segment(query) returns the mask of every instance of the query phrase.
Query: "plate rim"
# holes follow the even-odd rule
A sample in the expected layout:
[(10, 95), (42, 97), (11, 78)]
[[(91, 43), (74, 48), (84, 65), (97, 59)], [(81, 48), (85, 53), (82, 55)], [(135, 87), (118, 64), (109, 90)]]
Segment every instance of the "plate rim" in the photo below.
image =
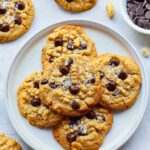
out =
[[(126, 41), (130, 47), (131, 47), (134, 52), (131, 52), (135, 54), (139, 61), (141, 66), (144, 71), (143, 73), (144, 75), (145, 81), (148, 81), (148, 73), (142, 59), (136, 50), (135, 46), (125, 37), (121, 35), (121, 33), (117, 31), (117, 30), (106, 25), (107, 24), (100, 23), (96, 21), (92, 21), (88, 19), (81, 19), (77, 18), (79, 19), (69, 19), (55, 22), (55, 23), (50, 24), (46, 27), (43, 27), (42, 29), (38, 31), (29, 38), (26, 41), (20, 49), (16, 54), (8, 70), (9, 70), (7, 74), (5, 86), (5, 103), (7, 103), (9, 98), (8, 99), (9, 90), (8, 88), (9, 84), (9, 80), (14, 64), (16, 60), (20, 55), (23, 50), (28, 43), (36, 38), (38, 34), (39, 34), (49, 29), (49, 28), (53, 28), (53, 27), (65, 24), (73, 24), (75, 22), (81, 22), (81, 24), (89, 23), (91, 24), (95, 24), (107, 29), (108, 29), (108, 31), (116, 34), (121, 40)], [(139, 115), (139, 117), (135, 124), (135, 125), (128, 134), (128, 136), (124, 137), (125, 138), (118, 142), (118, 145), (113, 146), (111, 149), (112, 150), (118, 149), (119, 148), (128, 141), (135, 132), (139, 126), (142, 120), (147, 106), (149, 94), (146, 94), (145, 97), (145, 102), (143, 106), (143, 110)], [(6, 105), (7, 112), (12, 125), (17, 133), (24, 142), (32, 148), (35, 148), (36, 146), (34, 143), (23, 135), (19, 128), (18, 129), (11, 116), (9, 105)], [(148, 93), (149, 91), (149, 87), (148, 82), (145, 82), (145, 93)], [(73, 23), (71, 23), (72, 21)]]

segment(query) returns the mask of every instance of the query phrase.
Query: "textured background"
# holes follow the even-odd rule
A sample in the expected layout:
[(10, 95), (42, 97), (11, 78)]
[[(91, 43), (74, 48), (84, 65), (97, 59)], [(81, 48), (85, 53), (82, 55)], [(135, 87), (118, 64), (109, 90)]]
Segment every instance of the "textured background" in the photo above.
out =
[[(120, 13), (119, 0), (113, 0), (115, 7), (115, 17), (112, 21), (108, 19), (105, 8), (106, 4), (108, 0), (99, 0), (98, 4), (90, 11), (84, 13), (78, 14), (73, 14), (66, 12), (62, 10), (55, 4), (54, 0), (33, 0), (35, 7), (35, 19), (31, 28), (28, 33), (19, 39), (13, 42), (5, 44), (0, 44), (0, 133), (4, 133), (9, 136), (19, 141), (22, 145), (24, 150), (31, 150), (26, 144), (25, 145), (17, 135), (12, 126), (10, 122), (6, 111), (4, 95), (5, 89), (5, 83), (8, 71), (12, 61), (17, 53), (27, 40), (31, 37), (36, 33), (45, 27), (58, 21), (76, 18), (88, 19), (96, 21), (107, 25), (113, 28), (118, 30), (122, 35), (130, 40), (134, 45), (139, 53), (142, 48), (146, 46), (150, 48), (150, 36), (143, 35), (132, 30), (124, 21)], [(150, 107), (148, 102), (147, 109), (141, 124), (136, 132), (132, 137), (120, 150), (149, 150), (150, 144), (150, 134), (149, 130), (150, 122)], [(146, 59), (142, 58), (148, 71), (150, 76), (150, 58)], [(150, 83), (150, 79), (146, 82)]]

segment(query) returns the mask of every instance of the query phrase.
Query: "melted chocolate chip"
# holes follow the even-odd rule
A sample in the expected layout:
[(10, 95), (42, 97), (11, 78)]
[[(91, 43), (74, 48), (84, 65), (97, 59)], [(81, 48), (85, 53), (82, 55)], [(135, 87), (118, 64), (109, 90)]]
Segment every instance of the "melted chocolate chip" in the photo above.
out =
[(55, 57), (51, 56), (50, 55), (49, 62), (52, 63), (54, 61)]
[(34, 83), (34, 88), (40, 89), (39, 88), (39, 83), (40, 82), (36, 81)]
[(22, 21), (21, 22), (21, 17), (17, 15), (15, 17), (14, 15), (14, 20), (15, 24), (21, 25)]
[(118, 59), (114, 58), (110, 60), (110, 65), (113, 67), (115, 67), (119, 65), (120, 63), (120, 61)]
[(100, 73), (100, 79), (103, 79), (105, 75), (105, 72), (104, 74), (101, 70)]
[(70, 117), (68, 118), (72, 121), (76, 121), (75, 122), (81, 119), (81, 117)]
[(108, 84), (107, 83), (106, 88), (110, 91), (114, 91), (116, 88), (116, 82), (112, 80), (110, 80)]
[(31, 105), (35, 107), (37, 107), (41, 105), (41, 100), (37, 98), (32, 98), (31, 101)]
[(24, 10), (25, 9), (25, 5), (24, 2), (20, 1), (19, 1), (15, 3), (15, 7), (20, 10)]
[(71, 102), (71, 107), (75, 110), (79, 109), (80, 108), (80, 104), (74, 100)]
[(42, 86), (43, 85), (48, 83), (48, 80), (47, 79), (43, 79), (41, 82)]
[(85, 126), (83, 126), (78, 129), (78, 134), (79, 136), (83, 136), (87, 135), (87, 130)]
[(69, 90), (71, 94), (76, 95), (79, 93), (80, 89), (78, 86), (69, 86)]
[(69, 74), (69, 70), (70, 71), (68, 67), (66, 66), (61, 66), (59, 69), (60, 72), (64, 75), (65, 75)]
[(96, 79), (94, 77), (89, 79), (88, 78), (87, 83), (92, 83), (90, 84), (94, 83), (93, 84), (96, 82)]
[(118, 74), (118, 77), (123, 80), (125, 80), (128, 76), (128, 74), (126, 72), (122, 71)]
[(70, 125), (69, 123), (70, 128), (73, 128), (77, 126), (81, 123), (81, 119), (80, 121), (81, 118), (77, 117), (74, 117), (71, 121)]
[(4, 23), (0, 25), (0, 31), (4, 32), (8, 32), (10, 28), (8, 23), (4, 22)]
[(58, 84), (54, 82), (50, 82), (52, 83), (49, 83), (49, 85), (51, 88), (56, 89), (58, 86)]
[(55, 47), (62, 46), (63, 46), (63, 39), (61, 38), (56, 38), (55, 41)]
[(87, 45), (85, 41), (81, 41), (80, 46), (81, 51), (82, 50), (87, 49)]
[(0, 15), (3, 14), (5, 14), (7, 10), (7, 9), (1, 6), (0, 7)]
[(71, 143), (75, 141), (77, 137), (77, 132), (75, 132), (67, 134), (66, 138), (69, 143)]
[(94, 111), (92, 111), (90, 112), (85, 116), (89, 119), (95, 119), (96, 117), (96, 113)]
[(75, 47), (73, 43), (73, 41), (69, 40), (67, 45), (67, 49), (72, 51), (76, 48)]

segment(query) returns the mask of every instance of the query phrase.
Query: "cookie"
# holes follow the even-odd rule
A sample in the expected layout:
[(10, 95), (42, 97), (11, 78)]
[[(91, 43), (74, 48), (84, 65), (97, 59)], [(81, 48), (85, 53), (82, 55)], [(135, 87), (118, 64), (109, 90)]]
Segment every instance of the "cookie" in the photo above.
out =
[(49, 109), (47, 105), (42, 104), (40, 99), (39, 96), (40, 91), (39, 87), (39, 83), (41, 78), (41, 73), (36, 72), (34, 73), (33, 73), (27, 77), (26, 77), (25, 81), (21, 84), (18, 90), (18, 95), (17, 93), (18, 99), (18, 105), (20, 113), (27, 119), (29, 123), (40, 128), (47, 128), (55, 125), (61, 121), (62, 117), (62, 116), (56, 113)]
[(102, 108), (95, 108), (95, 109), (84, 116), (80, 117), (65, 118), (63, 121), (52, 130), (54, 137), (57, 141), (64, 149), (68, 150), (72, 149), (73, 150), (98, 150), (100, 145), (102, 144), (105, 138), (107, 132), (111, 129), (113, 121), (113, 117), (111, 113), (107, 110)]
[(82, 12), (90, 9), (94, 7), (97, 2), (97, 0), (55, 0), (57, 4), (63, 8), (64, 9), (68, 11), (75, 12)]
[(129, 58), (112, 54), (105, 54), (100, 56), (97, 58), (96, 67), (97, 65), (99, 71), (99, 75), (101, 79), (102, 93), (100, 104), (104, 107), (110, 110), (123, 110), (128, 108), (132, 106), (135, 102), (137, 98), (141, 85), (142, 79), (139, 67), (138, 66), (134, 61)]
[(40, 87), (41, 90), (40, 95), (42, 102), (49, 106), (51, 109), (57, 112), (66, 116), (76, 116), (81, 115), (89, 110), (98, 103), (101, 95), (101, 91), (100, 80), (98, 74), (98, 73), (93, 65), (92, 60), (88, 57), (75, 54), (71, 54), (71, 55), (62, 56), (58, 58), (45, 70), (44, 71), (41, 82)]
[(0, 134), (0, 150), (22, 150), (21, 146), (15, 141), (12, 139), (7, 137), (3, 134)]
[(0, 0), (0, 43), (2, 43), (14, 40), (18, 38), (26, 32), (29, 28), (31, 24), (34, 17), (34, 10), (33, 5), (31, 0)]
[(44, 69), (57, 58), (63, 55), (74, 54), (79, 54), (87, 56), (95, 56), (97, 55), (95, 45), (94, 43), (88, 36), (82, 28), (78, 26), (68, 25), (64, 25), (53, 30), (48, 37), (48, 40), (46, 46), (43, 48), (42, 53), (42, 61), (43, 67)]

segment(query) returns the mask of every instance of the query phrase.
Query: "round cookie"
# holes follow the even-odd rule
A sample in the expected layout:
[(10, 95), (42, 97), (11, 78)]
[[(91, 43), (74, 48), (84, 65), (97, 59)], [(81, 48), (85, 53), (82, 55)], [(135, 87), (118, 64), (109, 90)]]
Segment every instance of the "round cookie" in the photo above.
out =
[(27, 77), (26, 77), (25, 81), (21, 84), (18, 90), (18, 95), (17, 93), (18, 99), (18, 105), (20, 113), (27, 119), (29, 123), (40, 128), (47, 128), (53, 126), (54, 126), (60, 122), (62, 118), (62, 116), (56, 113), (49, 109), (46, 105), (42, 104), (40, 99), (39, 96), (40, 91), (39, 87), (39, 83), (41, 78), (41, 73), (36, 72), (34, 73), (33, 73)]
[(41, 90), (40, 95), (42, 102), (49, 106), (51, 109), (63, 115), (68, 116), (77, 116), (82, 115), (88, 111), (92, 109), (92, 107), (99, 103), (101, 92), (100, 80), (97, 72), (96, 69), (93, 65), (92, 60), (85, 56), (78, 55), (74, 54), (63, 56), (62, 56), (57, 59), (45, 70), (44, 70), (40, 87)]
[(31, 0), (0, 0), (0, 43), (2, 43), (14, 40), (18, 38), (26, 32), (29, 28), (31, 24), (34, 17), (34, 10), (33, 5)]
[(92, 8), (96, 5), (97, 1), (98, 0), (55, 0), (57, 4), (63, 8), (64, 9), (68, 11), (75, 12), (82, 12), (88, 10)]
[(63, 121), (52, 130), (54, 137), (58, 142), (64, 149), (68, 150), (72, 149), (73, 150), (98, 150), (100, 145), (102, 144), (108, 131), (111, 129), (113, 121), (113, 117), (111, 113), (107, 110), (102, 108), (95, 108), (95, 109), (84, 116), (80, 117), (65, 118)]
[(138, 66), (134, 61), (129, 58), (112, 54), (110, 54), (106, 53), (106, 54), (99, 56), (95, 65), (97, 66), (99, 71), (99, 75), (101, 79), (102, 93), (100, 104), (104, 107), (110, 110), (123, 110), (128, 108), (132, 106), (135, 102), (137, 98), (141, 85), (142, 80), (140, 70)]
[(3, 134), (0, 134), (0, 150), (22, 150), (21, 146), (15, 141), (12, 139), (7, 137)]
[(68, 25), (64, 25), (53, 30), (48, 37), (48, 40), (46, 46), (43, 48), (42, 53), (42, 62), (44, 70), (51, 62), (52, 62), (57, 58), (63, 55), (72, 54), (79, 54), (87, 56), (97, 56), (95, 45), (94, 43), (88, 36), (82, 28), (78, 26)]

